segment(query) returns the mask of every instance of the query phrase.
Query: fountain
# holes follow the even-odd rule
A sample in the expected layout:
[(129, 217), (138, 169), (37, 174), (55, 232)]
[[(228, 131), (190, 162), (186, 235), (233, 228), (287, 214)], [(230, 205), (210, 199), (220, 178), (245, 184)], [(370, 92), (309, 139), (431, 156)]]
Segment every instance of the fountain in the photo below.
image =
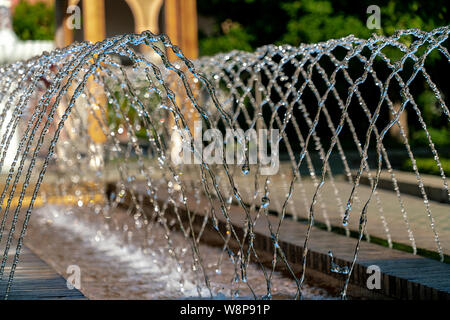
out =
[[(45, 51), (50, 51), (54, 49), (54, 45), (52, 41), (22, 41), (18, 39), (12, 28), (11, 14), (10, 12), (11, 2), (8, 0), (2, 0), (0, 3), (0, 65), (11, 63), (20, 60), (25, 60), (38, 55)], [(9, 164), (14, 156), (12, 153), (8, 153), (5, 161)], [(17, 136), (14, 136), (12, 143), (17, 147)], [(8, 112), (7, 117), (12, 116)]]
[[(193, 273), (193, 287), (200, 297), (215, 297), (214, 273), (221, 274), (223, 264), (232, 275), (231, 297), (238, 297), (243, 292), (251, 298), (273, 298), (273, 282), (280, 267), (290, 275), (295, 289), (291, 298), (302, 298), (309, 267), (311, 236), (319, 225), (330, 231), (340, 226), (348, 237), (356, 231), (356, 240), (351, 250), (351, 263), (341, 267), (331, 252), (331, 271), (345, 277), (341, 295), (345, 298), (363, 240), (371, 241), (371, 229), (392, 247), (404, 234), (413, 253), (430, 243), (440, 260), (444, 261), (450, 247), (447, 234), (440, 232), (433, 205), (429, 200), (400, 116), (408, 108), (420, 124), (429, 142), (429, 151), (439, 169), (443, 188), (449, 197), (447, 178), (411, 87), (419, 76), (433, 93), (445, 121), (450, 119), (445, 97), (424, 66), (428, 57), (438, 55), (448, 62), (450, 58), (447, 47), (450, 28), (443, 27), (427, 32), (416, 30), (400, 30), (390, 37), (374, 36), (366, 40), (349, 37), (300, 47), (268, 45), (250, 53), (235, 51), (190, 62), (165, 35), (158, 36), (149, 32), (117, 36), (98, 43), (76, 43), (31, 59), (0, 67), (1, 139), (0, 148), (2, 175), (0, 244), (4, 245), (0, 275), (6, 281), (5, 298), (10, 292), (27, 228), (35, 207), (63, 212), (68, 207), (84, 218), (104, 221), (105, 228), (99, 231), (99, 241), (111, 241), (105, 230), (122, 230), (126, 235), (142, 234), (142, 248), (164, 245), (173, 260), (174, 278)], [(403, 152), (412, 161), (414, 174), (423, 199), (421, 214), (429, 223), (424, 242), (415, 233), (405, 197), (400, 190), (385, 137), (393, 126), (399, 127)], [(302, 271), (296, 269), (284, 244), (284, 232), (296, 233), (293, 229), (283, 229), (292, 221), (306, 226), (302, 253), (295, 257)], [(395, 190), (387, 195), (376, 188), (383, 169), (388, 171)], [(221, 249), (216, 252), (216, 263), (210, 266), (202, 244), (213, 239)], [(139, 45), (146, 45), (158, 58), (151, 61), (134, 50)], [(264, 241), (262, 233), (270, 240), (269, 259), (260, 253), (259, 244)], [(394, 213), (384, 199), (392, 194), (397, 208)], [(18, 238), (15, 255), (8, 256), (14, 236)], [(165, 51), (173, 51), (180, 60), (170, 63)], [(389, 223), (397, 213), (402, 221), (393, 227)], [(370, 187), (359, 185), (364, 174), (368, 176)], [(129, 59), (132, 66), (122, 66), (119, 56)], [(393, 49), (400, 57), (394, 60), (386, 49)], [(11, 150), (15, 156), (9, 164), (4, 160)], [(124, 209), (133, 224), (118, 214)], [(176, 248), (185, 244), (183, 254)], [(15, 135), (19, 144), (12, 144)], [(76, 224), (67, 229), (77, 230)]]

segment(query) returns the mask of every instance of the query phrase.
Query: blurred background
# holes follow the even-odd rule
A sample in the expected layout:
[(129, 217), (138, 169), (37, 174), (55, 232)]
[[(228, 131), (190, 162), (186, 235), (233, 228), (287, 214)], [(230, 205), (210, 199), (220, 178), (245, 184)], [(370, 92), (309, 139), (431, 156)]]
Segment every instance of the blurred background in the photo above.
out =
[[(94, 42), (119, 34), (149, 30), (155, 33), (166, 33), (174, 43), (180, 46), (186, 56), (191, 59), (237, 50), (250, 51), (267, 44), (289, 44), (295, 46), (305, 43), (315, 43), (352, 34), (360, 38), (368, 38), (374, 33), (381, 35), (391, 35), (398, 29), (418, 28), (426, 31), (448, 25), (449, 17), (446, 0), (383, 1), (363, 0), (357, 2), (346, 0), (326, 1), (298, 0), (83, 0), (3, 0), (11, 9), (12, 27), (20, 42), (40, 41), (40, 47), (29, 51), (30, 56), (38, 53), (42, 48), (63, 47), (75, 41), (89, 40)], [(440, 156), (445, 173), (450, 175), (450, 135), (449, 124), (440, 107), (435, 96), (423, 79), (414, 82), (411, 87)], [(428, 147), (427, 136), (414, 116), (409, 118), (406, 111), (400, 120), (405, 128), (409, 141), (415, 152), (419, 169), (422, 173), (440, 174), (434, 160), (420, 151)], [(425, 64), (427, 71), (441, 90), (444, 101), (448, 100), (448, 61), (435, 50), (427, 59)], [(379, 8), (378, 27), (369, 29), (368, 19), (373, 15), (367, 8), (374, 5)], [(392, 132), (386, 139), (388, 148), (401, 148), (399, 133)], [(412, 170), (411, 162), (407, 159), (399, 159), (394, 165), (397, 169)], [(394, 61), (403, 55), (391, 48), (385, 53)], [(28, 57), (17, 54), (18, 49), (15, 55), (3, 54), (11, 61), (16, 55), (22, 59)], [(405, 70), (413, 70), (413, 61), (406, 61)], [(413, 38), (404, 37), (400, 40), (409, 46)], [(381, 118), (388, 118), (389, 114), (381, 114)]]

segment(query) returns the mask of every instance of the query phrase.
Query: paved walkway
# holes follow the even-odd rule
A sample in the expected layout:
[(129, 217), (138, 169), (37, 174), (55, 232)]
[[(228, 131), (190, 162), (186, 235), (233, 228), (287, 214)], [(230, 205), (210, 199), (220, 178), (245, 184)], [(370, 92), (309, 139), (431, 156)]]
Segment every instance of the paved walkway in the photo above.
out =
[[(373, 196), (368, 209), (368, 216), (367, 231), (370, 235), (385, 239), (390, 235), (392, 241), (404, 244), (411, 245), (408, 230), (398, 197), (393, 191), (377, 189), (378, 199)], [(353, 185), (339, 178), (335, 183), (335, 189), (329, 180), (323, 185), (315, 207), (315, 213), (316, 221), (323, 222), (329, 221), (332, 226), (342, 227), (342, 215)], [(401, 197), (407, 218), (417, 247), (437, 252), (437, 247), (424, 200), (418, 197), (402, 193)], [(435, 221), (435, 228), (440, 240), (442, 249), (445, 254), (450, 254), (450, 208), (448, 204), (430, 201), (428, 206)], [(303, 178), (303, 189), (297, 184), (292, 198), (287, 209), (287, 213), (303, 218), (308, 218), (308, 209), (311, 203), (315, 189), (313, 180)], [(270, 209), (280, 212), (289, 187), (290, 177), (272, 176), (269, 190)], [(354, 202), (350, 216), (348, 228), (357, 232), (362, 208), (370, 193), (370, 188), (365, 185), (360, 185), (357, 190), (357, 197)], [(236, 178), (240, 191), (247, 191), (245, 197), (248, 202), (253, 184), (245, 177), (241, 176)], [(256, 199), (260, 202), (261, 196)]]

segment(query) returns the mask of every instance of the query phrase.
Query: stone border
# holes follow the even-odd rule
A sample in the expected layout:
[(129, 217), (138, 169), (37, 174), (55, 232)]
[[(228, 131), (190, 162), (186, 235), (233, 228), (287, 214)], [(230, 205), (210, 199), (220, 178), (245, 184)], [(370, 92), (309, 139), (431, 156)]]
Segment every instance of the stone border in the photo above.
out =
[[(438, 176), (436, 176), (421, 174), (424, 184), (425, 191), (429, 200), (445, 203), (450, 203), (450, 199), (448, 193), (444, 188), (443, 180)], [(418, 186), (415, 174), (412, 173), (394, 170), (395, 175), (399, 189), (402, 194), (407, 194), (422, 198), (422, 195)], [(386, 190), (395, 191), (390, 174), (386, 171), (382, 171), (378, 183), (377, 188)], [(366, 185), (370, 186), (370, 181), (366, 173), (361, 176), (360, 183)], [(356, 175), (356, 172), (352, 172), (352, 178), (354, 179)], [(375, 177), (376, 172), (372, 170), (372, 177)]]

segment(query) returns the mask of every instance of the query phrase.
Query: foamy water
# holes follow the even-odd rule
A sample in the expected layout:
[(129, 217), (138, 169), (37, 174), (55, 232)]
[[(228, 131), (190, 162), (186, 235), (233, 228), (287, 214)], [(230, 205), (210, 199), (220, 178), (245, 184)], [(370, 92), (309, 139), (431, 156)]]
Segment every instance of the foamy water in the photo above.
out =
[[(26, 245), (64, 276), (68, 277), (67, 268), (71, 265), (78, 265), (81, 271), (81, 290), (89, 299), (159, 299), (210, 298), (209, 292), (200, 273), (192, 270), (192, 255), (189, 247), (181, 233), (170, 233), (173, 252), (167, 245), (164, 229), (156, 224), (151, 230), (146, 239), (144, 229), (137, 227), (133, 219), (124, 211), (116, 209), (107, 220), (106, 224), (103, 216), (87, 209), (48, 205), (34, 211), (26, 239)], [(220, 270), (217, 263), (222, 251), (219, 248), (201, 244), (200, 249), (210, 282), (214, 299), (239, 298), (254, 298), (247, 284), (241, 281), (237, 281), (233, 265), (224, 254)], [(272, 293), (274, 297), (285, 298), (293, 298), (296, 292), (296, 287), (294, 281), (275, 272), (272, 279)], [(249, 264), (247, 280), (258, 297), (267, 294), (265, 278), (261, 270), (255, 264)], [(328, 299), (332, 297), (324, 290), (306, 285), (303, 293), (305, 299)]]

